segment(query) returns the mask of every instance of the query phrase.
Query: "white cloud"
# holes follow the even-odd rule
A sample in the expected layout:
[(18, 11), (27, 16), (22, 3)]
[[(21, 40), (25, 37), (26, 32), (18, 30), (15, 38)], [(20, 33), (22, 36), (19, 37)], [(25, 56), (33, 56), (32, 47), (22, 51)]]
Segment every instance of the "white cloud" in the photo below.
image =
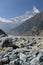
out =
[(12, 23), (14, 22), (5, 18), (0, 17), (0, 22), (11, 23)]

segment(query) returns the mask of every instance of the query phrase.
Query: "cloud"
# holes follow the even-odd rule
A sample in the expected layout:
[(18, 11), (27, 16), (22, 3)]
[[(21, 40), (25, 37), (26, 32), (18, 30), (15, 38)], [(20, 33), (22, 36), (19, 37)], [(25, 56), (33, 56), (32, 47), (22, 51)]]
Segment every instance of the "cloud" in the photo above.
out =
[(0, 22), (11, 23), (12, 23), (14, 22), (5, 18), (0, 17)]

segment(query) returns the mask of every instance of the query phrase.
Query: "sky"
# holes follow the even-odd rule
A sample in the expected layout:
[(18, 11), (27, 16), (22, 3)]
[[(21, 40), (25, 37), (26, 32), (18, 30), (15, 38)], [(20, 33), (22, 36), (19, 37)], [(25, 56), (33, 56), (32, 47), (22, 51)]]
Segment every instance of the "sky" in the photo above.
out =
[(27, 11), (30, 11), (33, 7), (34, 6), (40, 10), (41, 12), (43, 9), (43, 0), (0, 0), (0, 17), (9, 18), (13, 18), (19, 16), (23, 14)]

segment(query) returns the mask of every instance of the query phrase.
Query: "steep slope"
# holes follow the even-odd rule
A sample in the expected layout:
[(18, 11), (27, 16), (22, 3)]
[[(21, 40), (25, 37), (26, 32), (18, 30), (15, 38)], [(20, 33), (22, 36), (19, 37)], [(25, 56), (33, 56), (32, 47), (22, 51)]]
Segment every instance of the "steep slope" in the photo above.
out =
[(37, 14), (33, 17), (29, 19), (23, 23), (19, 26), (14, 29), (13, 29), (11, 33), (14, 35), (34, 35), (32, 36), (37, 35), (43, 35), (43, 12), (41, 12)]

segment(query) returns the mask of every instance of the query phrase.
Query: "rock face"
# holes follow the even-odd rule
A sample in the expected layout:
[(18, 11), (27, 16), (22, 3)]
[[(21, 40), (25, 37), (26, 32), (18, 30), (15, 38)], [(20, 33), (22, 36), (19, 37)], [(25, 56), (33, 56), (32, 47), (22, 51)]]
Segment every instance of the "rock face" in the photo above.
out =
[(4, 31), (0, 29), (0, 37), (4, 37), (8, 35), (4, 32)]
[(43, 35), (43, 11), (37, 14), (33, 17), (29, 19), (23, 23), (19, 26), (14, 29), (13, 29), (11, 33), (14, 35), (18, 35), (16, 36), (20, 35), (22, 36), (23, 35), (28, 35), (26, 36), (30, 35), (31, 36), (40, 35), (38, 36)]
[(14, 44), (13, 43), (12, 39), (7, 38), (7, 40), (6, 38), (2, 45), (2, 47), (13, 47), (13, 49), (19, 48), (20, 47)]

